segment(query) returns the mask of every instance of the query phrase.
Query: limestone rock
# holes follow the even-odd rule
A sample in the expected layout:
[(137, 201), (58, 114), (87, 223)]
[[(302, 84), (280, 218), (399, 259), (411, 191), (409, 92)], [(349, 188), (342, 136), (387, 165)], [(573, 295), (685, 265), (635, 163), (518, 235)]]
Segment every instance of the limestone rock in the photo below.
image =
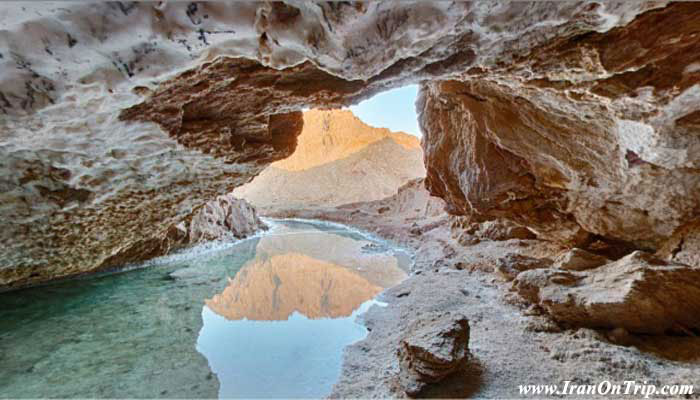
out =
[(186, 217), (178, 223), (168, 227), (164, 234), (158, 237), (142, 240), (134, 240), (130, 246), (116, 252), (103, 263), (107, 265), (122, 265), (135, 261), (161, 256), (205, 241), (241, 239), (252, 235), (262, 230), (266, 230), (267, 226), (259, 219), (255, 209), (244, 200), (236, 198), (229, 194), (221, 196), (207, 203), (193, 214)]
[(552, 261), (548, 259), (542, 259), (516, 254), (508, 254), (507, 256), (499, 258), (496, 267), (496, 271), (508, 281), (512, 280), (522, 272), (525, 271), (550, 267), (552, 265)]
[(551, 269), (537, 269), (520, 273), (513, 283), (513, 288), (525, 299), (542, 307), (554, 320), (571, 326), (608, 329), (623, 328), (631, 333), (660, 334), (668, 333), (691, 334), (700, 330), (700, 269), (684, 265), (665, 262), (647, 253), (635, 252), (623, 258), (592, 270), (582, 271), (570, 271)]
[(416, 396), (427, 384), (439, 382), (449, 375), (462, 369), (468, 359), (469, 325), (468, 320), (464, 316), (449, 312), (432, 312), (418, 319), (408, 328), (397, 352), (399, 359), (400, 372), (399, 379), (400, 384), (409, 396)]
[(488, 221), (481, 223), (476, 233), (476, 235), (484, 239), (499, 241), (514, 239), (520, 239), (524, 240), (529, 239), (534, 239), (536, 236), (526, 228), (513, 223), (507, 220), (502, 219), (500, 220)]
[(191, 244), (204, 241), (228, 239), (233, 238), (240, 239), (245, 238), (268, 228), (257, 215), (256, 210), (244, 200), (236, 198), (231, 194), (220, 196), (209, 202), (194, 215), (189, 226), (189, 240)]
[(634, 243), (640, 248), (656, 249), (678, 228), (697, 215), (696, 200), (700, 195), (698, 116), (700, 112), (699, 91), (700, 75), (695, 55), (700, 49), (700, 40), (695, 33), (700, 7), (696, 4), (678, 3), (662, 9), (645, 12), (628, 23), (605, 32), (594, 32), (554, 40), (504, 64), (502, 68), (473, 68), (457, 80), (423, 83), (417, 104), (420, 115), (427, 172), (426, 185), (432, 194), (445, 198), (450, 213), (471, 216), (474, 221), (507, 218), (532, 229), (541, 237), (580, 246), (593, 234)]
[(574, 248), (567, 252), (560, 255), (554, 262), (553, 267), (557, 269), (579, 271), (596, 268), (611, 261), (605, 257), (580, 249)]

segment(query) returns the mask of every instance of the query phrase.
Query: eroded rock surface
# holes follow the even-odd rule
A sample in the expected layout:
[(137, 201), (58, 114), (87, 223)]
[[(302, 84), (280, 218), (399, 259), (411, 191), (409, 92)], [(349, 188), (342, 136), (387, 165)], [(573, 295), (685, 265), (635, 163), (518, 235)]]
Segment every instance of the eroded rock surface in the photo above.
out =
[(548, 259), (544, 259), (526, 256), (518, 254), (510, 254), (498, 259), (495, 270), (497, 272), (508, 281), (510, 281), (517, 277), (521, 272), (551, 267), (552, 262)]
[(633, 243), (640, 248), (657, 248), (678, 228), (697, 215), (696, 200), (700, 194), (697, 152), (700, 145), (696, 117), (700, 111), (700, 71), (694, 56), (700, 48), (696, 24), (700, 11), (698, 4), (679, 3), (641, 14), (628, 24), (603, 32), (574, 33), (533, 48), (527, 57), (515, 57), (506, 66), (465, 71), (458, 79), (424, 84), (418, 101), (428, 173), (427, 186), (432, 193), (445, 199), (451, 213), (471, 216), (475, 221), (508, 218), (533, 229), (542, 237), (576, 245), (586, 244), (595, 235)]
[(696, 26), (700, 9), (695, 3), (633, 2), (599, 3), (480, 2), (322, 3), (136, 3), (6, 4), (0, 11), (0, 114), (0, 175), (2, 179), (0, 236), (0, 285), (18, 286), (106, 268), (152, 256), (167, 227), (175, 225), (206, 202), (249, 181), (269, 163), (290, 155), (301, 126), (301, 110), (307, 107), (340, 107), (366, 98), (381, 90), (424, 80), (420, 105), (430, 192), (445, 199), (451, 213), (469, 215), (476, 220), (511, 219), (545, 238), (580, 245), (599, 237), (624, 241), (653, 250), (694, 215), (700, 186), (697, 174), (698, 125), (698, 38)]
[(420, 317), (409, 327), (399, 346), (398, 353), (400, 371), (399, 376), (399, 383), (410, 397), (417, 395), (429, 384), (439, 382), (451, 374), (463, 369), (468, 358), (469, 328), (469, 322), (466, 317), (449, 312), (434, 312)]
[(266, 230), (267, 226), (257, 215), (256, 210), (244, 200), (236, 198), (230, 194), (219, 196), (214, 200), (210, 201), (195, 214), (189, 224), (189, 239), (190, 244), (211, 240), (240, 239), (248, 237), (262, 230)]
[(267, 229), (266, 224), (258, 217), (255, 209), (244, 200), (236, 198), (230, 194), (216, 197), (178, 223), (170, 226), (158, 237), (141, 240), (133, 240), (131, 245), (114, 253), (104, 264), (110, 266), (120, 266), (132, 262), (160, 256), (207, 241), (220, 240), (225, 241), (245, 238)]
[(610, 260), (605, 257), (576, 248), (575, 248), (560, 255), (555, 261), (553, 267), (557, 269), (580, 271), (585, 270), (592, 269), (608, 263)]
[(553, 319), (571, 326), (608, 329), (623, 328), (630, 332), (652, 334), (676, 333), (692, 335), (700, 330), (700, 269), (684, 265), (665, 262), (648, 253), (635, 252), (619, 260), (591, 270), (581, 271), (569, 271), (553, 269), (537, 269), (519, 273), (512, 286), (521, 296), (532, 303), (540, 305)]
[(657, 253), (659, 256), (672, 261), (689, 265), (700, 268), (700, 221), (696, 220), (680, 227), (664, 244)]

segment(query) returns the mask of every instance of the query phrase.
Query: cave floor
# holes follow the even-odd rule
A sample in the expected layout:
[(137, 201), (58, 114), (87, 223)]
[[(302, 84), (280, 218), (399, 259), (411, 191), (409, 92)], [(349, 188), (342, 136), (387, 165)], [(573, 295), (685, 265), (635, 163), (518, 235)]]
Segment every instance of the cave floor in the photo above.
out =
[[(562, 249), (550, 243), (534, 240), (483, 241), (475, 245), (462, 246), (450, 237), (449, 220), (439, 218), (408, 221), (355, 210), (315, 209), (311, 210), (288, 210), (277, 212), (277, 216), (323, 219), (338, 222), (369, 231), (415, 251), (413, 273), (408, 279), (384, 292), (382, 300), (389, 306), (371, 308), (362, 318), (370, 332), (366, 338), (346, 348), (341, 377), (334, 387), (331, 398), (377, 397), (404, 397), (396, 378), (399, 370), (396, 352), (402, 333), (409, 324), (422, 314), (432, 311), (457, 311), (469, 317), (471, 361), (465, 371), (425, 390), (421, 396), (436, 398), (508, 398), (531, 397), (519, 394), (519, 385), (553, 384), (562, 386), (566, 380), (574, 384), (598, 384), (604, 380), (618, 385), (628, 381), (658, 385), (694, 384), (696, 398), (700, 384), (700, 337), (675, 337), (631, 336), (625, 346), (613, 343), (606, 332), (587, 329), (564, 329), (536, 310), (522, 303), (510, 290), (510, 283), (494, 272), (493, 265), (498, 258), (511, 254), (545, 257)], [(638, 398), (640, 393), (628, 397)]]

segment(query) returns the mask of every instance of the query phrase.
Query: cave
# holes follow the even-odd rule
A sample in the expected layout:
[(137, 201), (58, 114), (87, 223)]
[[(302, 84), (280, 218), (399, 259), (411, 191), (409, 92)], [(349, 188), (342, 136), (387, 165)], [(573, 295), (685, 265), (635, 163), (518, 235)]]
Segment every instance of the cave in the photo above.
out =
[[(697, 203), (700, 198), (700, 5), (690, 2), (427, 2), (78, 3), (61, 6), (41, 2), (0, 5), (0, 154), (0, 284), (3, 320), (18, 322), (2, 336), (16, 340), (38, 334), (22, 327), (22, 310), (33, 305), (33, 320), (46, 321), (46, 338), (62, 338), (57, 352), (40, 353), (56, 344), (40, 341), (26, 354), (10, 345), (0, 348), (12, 360), (0, 375), (0, 391), (19, 397), (226, 397), (211, 361), (192, 349), (203, 318), (215, 325), (228, 311), (204, 314), (161, 285), (188, 286), (213, 309), (235, 303), (246, 276), (215, 276), (180, 258), (177, 272), (158, 275), (163, 259), (223, 237), (240, 247), (219, 257), (238, 264), (244, 256), (258, 261), (253, 243), (265, 243), (264, 223), (256, 213), (289, 221), (278, 230), (313, 229), (318, 238), (342, 230), (325, 251), (346, 261), (351, 248), (371, 265), (397, 264), (407, 276), (382, 282), (347, 276), (348, 287), (364, 290), (350, 311), (333, 306), (340, 294), (313, 297), (325, 311), (303, 308), (309, 320), (361, 314), (363, 335), (343, 343), (336, 376), (324, 378), (333, 389), (309, 397), (526, 397), (541, 384), (590, 388), (605, 380), (630, 395), (691, 395), (700, 367), (700, 226)], [(235, 196), (282, 162), (290, 172), (300, 168), (294, 158), (310, 115), (322, 116), (404, 87), (418, 87), (415, 105), (425, 174), (368, 200), (358, 197), (312, 207), (277, 207), (277, 181), (298, 178), (268, 178), (270, 189), (255, 191), (255, 208)], [(102, 304), (114, 317), (93, 313), (97, 325), (131, 327), (119, 308), (118, 288), (153, 286), (151, 328), (164, 321), (176, 331), (156, 350), (135, 346), (139, 359), (124, 382), (44, 389), (7, 383), (29, 373), (58, 384), (71, 378), (45, 355), (66, 357), (92, 344), (89, 331), (73, 331), (50, 319), (66, 315), (67, 304)], [(288, 265), (274, 258), (282, 244), (269, 244), (257, 263), (277, 272), (269, 290), (276, 290)], [(320, 250), (317, 258), (297, 258), (294, 263), (320, 267), (339, 278), (360, 264), (341, 269)], [(178, 343), (191, 344), (178, 360), (158, 358)], [(87, 363), (112, 379), (125, 372)], [(265, 313), (286, 321), (297, 314), (275, 309)], [(228, 319), (266, 319), (252, 310)], [(123, 384), (159, 382), (140, 392)], [(158, 363), (170, 366), (162, 378), (153, 378)], [(361, 303), (381, 294), (381, 303), (362, 309)], [(222, 285), (214, 295), (204, 291), (214, 280)], [(407, 250), (390, 256), (387, 243)], [(267, 393), (267, 397), (285, 397), (285, 391)], [(341, 237), (354, 240), (334, 249)], [(329, 224), (310, 227), (309, 219)], [(605, 395), (597, 385), (591, 393)]]

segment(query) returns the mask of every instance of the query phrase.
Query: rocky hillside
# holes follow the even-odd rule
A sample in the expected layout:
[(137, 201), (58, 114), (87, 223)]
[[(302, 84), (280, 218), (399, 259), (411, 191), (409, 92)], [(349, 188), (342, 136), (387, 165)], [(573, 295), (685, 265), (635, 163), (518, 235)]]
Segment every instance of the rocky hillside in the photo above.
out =
[(304, 126), (294, 154), (288, 158), (272, 164), (251, 182), (233, 191), (234, 195), (245, 199), (262, 210), (270, 210), (294, 207), (331, 206), (354, 202), (378, 200), (394, 194), (400, 186), (408, 181), (425, 175), (419, 139), (414, 136), (398, 132), (392, 132), (385, 128), (374, 128), (364, 123), (347, 110), (334, 110), (328, 111), (312, 110), (304, 113)]

